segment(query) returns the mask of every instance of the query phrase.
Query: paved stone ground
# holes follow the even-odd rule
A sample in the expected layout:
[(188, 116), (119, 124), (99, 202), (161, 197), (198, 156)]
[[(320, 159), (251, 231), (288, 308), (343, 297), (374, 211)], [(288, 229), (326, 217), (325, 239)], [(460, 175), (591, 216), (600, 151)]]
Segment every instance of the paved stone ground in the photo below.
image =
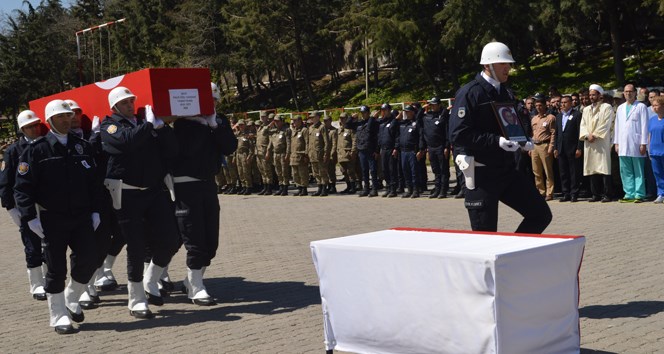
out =
[[(220, 305), (208, 308), (194, 306), (181, 294), (174, 292), (163, 307), (152, 307), (158, 317), (150, 321), (132, 319), (126, 307), (126, 288), (104, 295), (102, 307), (85, 312), (86, 320), (76, 335), (58, 336), (48, 326), (47, 303), (32, 300), (29, 295), (23, 254), (18, 234), (7, 213), (0, 211), (0, 236), (3, 242), (0, 248), (0, 312), (3, 316), (0, 334), (0, 353), (48, 352), (202, 352), (237, 353), (324, 353), (322, 319), (316, 276), (309, 247), (311, 241), (402, 226), (454, 229), (469, 229), (467, 215), (460, 200), (359, 198), (355, 196), (305, 197), (265, 197), (253, 196), (222, 196), (220, 253), (206, 274), (208, 290), (219, 298)], [(550, 202), (555, 218), (546, 232), (587, 236), (586, 252), (580, 276), (581, 288), (580, 312), (583, 353), (649, 353), (664, 352), (664, 283), (661, 270), (664, 266), (662, 231), (664, 227), (664, 206), (650, 203), (639, 204), (561, 203)], [(513, 231), (520, 220), (518, 214), (501, 205), (499, 231)], [(185, 275), (184, 254), (182, 250), (174, 257), (170, 275), (179, 281)], [(118, 259), (115, 272), (121, 284), (126, 284), (124, 251)]]

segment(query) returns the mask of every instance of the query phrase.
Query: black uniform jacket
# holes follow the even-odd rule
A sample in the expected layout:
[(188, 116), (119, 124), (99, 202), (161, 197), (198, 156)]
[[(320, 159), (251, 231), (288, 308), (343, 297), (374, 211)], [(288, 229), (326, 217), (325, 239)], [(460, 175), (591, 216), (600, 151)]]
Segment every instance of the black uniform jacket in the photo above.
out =
[(103, 151), (109, 155), (106, 177), (113, 179), (122, 179), (124, 183), (132, 186), (144, 188), (163, 188), (163, 179), (169, 171), (168, 167), (177, 154), (177, 142), (172, 128), (167, 125), (160, 129), (154, 129), (152, 124), (138, 118), (136, 126), (128, 119), (115, 113), (111, 116), (106, 116), (101, 125), (101, 137)]
[(8, 210), (15, 208), (14, 191), (14, 187), (17, 168), (19, 158), (22, 153), (29, 145), (29, 141), (22, 136), (18, 141), (10, 145), (5, 151), (3, 161), (0, 166), (0, 197), (1, 205)]
[(54, 213), (66, 215), (78, 215), (84, 213), (98, 212), (102, 198), (102, 186), (99, 182), (96, 175), (96, 168), (91, 145), (86, 141), (73, 134), (68, 134), (66, 146), (62, 145), (51, 131), (47, 135), (32, 142), (20, 157), (16, 172), (16, 179), (14, 195), (23, 221), (28, 221), (37, 217), (35, 204), (38, 204), (50, 213)]

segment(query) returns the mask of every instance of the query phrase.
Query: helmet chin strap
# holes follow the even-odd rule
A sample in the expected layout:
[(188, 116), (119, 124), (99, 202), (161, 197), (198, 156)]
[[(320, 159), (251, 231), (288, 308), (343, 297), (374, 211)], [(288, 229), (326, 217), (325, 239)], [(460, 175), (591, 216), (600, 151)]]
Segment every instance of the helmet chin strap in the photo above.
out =
[(50, 118), (49, 117), (48, 121), (50, 128), (56, 135), (65, 136), (67, 135), (67, 133), (63, 133), (59, 132), (52, 122), (52, 119)]
[(498, 81), (494, 68), (493, 64), (489, 64), (489, 68), (491, 75), (491, 76), (494, 80)]

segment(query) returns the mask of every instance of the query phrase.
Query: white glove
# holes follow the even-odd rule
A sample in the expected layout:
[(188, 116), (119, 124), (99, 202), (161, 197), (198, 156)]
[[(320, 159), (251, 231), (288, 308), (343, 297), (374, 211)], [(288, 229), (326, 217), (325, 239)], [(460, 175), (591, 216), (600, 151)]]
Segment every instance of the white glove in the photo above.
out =
[(93, 119), (91, 128), (92, 132), (97, 133), (101, 132), (100, 131), (100, 119), (98, 116), (94, 116)]
[(205, 116), (205, 120), (207, 121), (207, 125), (213, 129), (216, 129), (218, 125), (216, 119), (216, 112), (215, 114), (207, 116)]
[(28, 221), (28, 225), (29, 229), (42, 239), (46, 238), (45, 237), (43, 228), (39, 219), (37, 218), (31, 219), (33, 220)]
[(534, 145), (531, 141), (527, 141), (523, 147), (521, 148), (525, 151), (530, 151), (534, 150)]
[(159, 129), (163, 127), (164, 125), (163, 121), (160, 119), (156, 118), (150, 105), (146, 105), (145, 108), (145, 113), (146, 121), (152, 124), (155, 129)]
[(8, 212), (10, 215), (15, 224), (20, 227), (21, 225), (21, 215), (18, 209), (14, 208), (10, 209), (9, 208)]
[(93, 212), (91, 215), (92, 223), (94, 231), (96, 231), (99, 226), (101, 222), (100, 218), (100, 214), (96, 212)]
[(518, 143), (510, 140), (505, 139), (504, 137), (500, 137), (499, 140), (499, 147), (506, 151), (511, 152), (518, 150), (520, 146)]

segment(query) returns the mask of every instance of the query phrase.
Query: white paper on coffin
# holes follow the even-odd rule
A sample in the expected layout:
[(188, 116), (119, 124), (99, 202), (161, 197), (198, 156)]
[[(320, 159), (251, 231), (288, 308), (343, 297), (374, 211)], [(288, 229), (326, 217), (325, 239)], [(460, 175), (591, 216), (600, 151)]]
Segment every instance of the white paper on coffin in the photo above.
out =
[(583, 250), (584, 238), (573, 239), (484, 235), (478, 234), (386, 230), (372, 233), (312, 242), (312, 252), (319, 278), (327, 348), (364, 353), (523, 353), (529, 352), (566, 353), (579, 351), (577, 274)]

